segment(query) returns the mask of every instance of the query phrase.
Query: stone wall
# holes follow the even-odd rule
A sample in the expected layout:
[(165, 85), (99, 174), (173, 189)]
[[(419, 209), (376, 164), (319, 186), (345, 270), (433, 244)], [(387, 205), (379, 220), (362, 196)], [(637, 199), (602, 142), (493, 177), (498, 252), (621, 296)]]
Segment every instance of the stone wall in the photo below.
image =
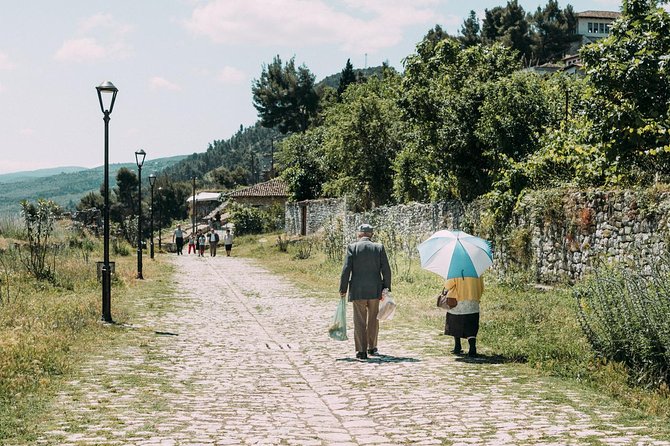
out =
[(597, 259), (609, 259), (619, 261), (638, 260), (644, 265), (651, 265), (668, 252), (669, 236), (670, 194), (649, 189), (636, 191), (583, 191), (579, 192), (547, 191), (527, 194), (517, 206), (510, 222), (504, 225), (501, 233), (497, 233), (484, 215), (492, 215), (481, 202), (465, 204), (456, 201), (426, 204), (418, 203), (388, 207), (380, 207), (364, 213), (347, 212), (346, 201), (333, 199), (288, 203), (286, 210), (286, 232), (299, 236), (301, 225), (301, 206), (306, 208), (308, 234), (313, 234), (325, 227), (338, 227), (344, 244), (354, 240), (356, 227), (363, 222), (374, 225), (379, 238), (404, 242), (413, 240), (417, 243), (439, 229), (459, 229), (490, 239), (493, 244), (496, 269), (502, 272), (511, 268), (527, 270), (538, 283), (574, 282), (591, 269)]

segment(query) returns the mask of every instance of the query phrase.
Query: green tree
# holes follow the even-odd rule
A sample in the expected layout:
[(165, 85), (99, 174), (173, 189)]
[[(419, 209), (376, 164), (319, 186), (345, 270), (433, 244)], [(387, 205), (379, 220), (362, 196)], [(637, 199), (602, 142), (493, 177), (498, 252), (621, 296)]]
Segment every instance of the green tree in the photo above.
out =
[(482, 36), (484, 41), (488, 43), (499, 42), (508, 47), (517, 51), (524, 60), (529, 61), (531, 56), (531, 41), (529, 24), (524, 9), (519, 5), (517, 0), (508, 0), (506, 7), (496, 7), (490, 10), (485, 10), (485, 17), (482, 26)]
[(339, 84), (337, 90), (337, 94), (339, 98), (349, 85), (356, 82), (357, 80), (356, 74), (350, 61), (348, 58), (345, 66), (341, 73)]
[(399, 94), (400, 76), (392, 70), (385, 70), (383, 79), (371, 78), (365, 83), (350, 86), (344, 94), (344, 101), (328, 110), (324, 124), (326, 131), (324, 143), (326, 170), (332, 174), (323, 185), (324, 194), (335, 196), (348, 195), (358, 209), (367, 209), (373, 206), (386, 204), (392, 201), (393, 161), (400, 148), (400, 111), (397, 105)]
[(322, 185), (328, 175), (323, 166), (323, 143), (325, 132), (325, 127), (317, 127), (300, 134), (293, 134), (282, 142), (280, 151), (277, 155), (282, 178), (286, 181), (291, 198), (296, 201), (321, 197), (322, 191)]
[(302, 65), (296, 69), (293, 57), (284, 65), (277, 54), (270, 64), (263, 66), (260, 78), (253, 81), (252, 91), (253, 95), (253, 103), (263, 126), (277, 129), (284, 134), (288, 132), (304, 132), (309, 126), (317, 111), (319, 99), (315, 89), (315, 77), (306, 66)]
[(459, 39), (463, 45), (463, 46), (468, 47), (482, 43), (481, 28), (475, 11), (471, 10), (468, 17), (461, 26)]
[(620, 164), (622, 175), (631, 175), (659, 172), (670, 175), (670, 108), (670, 59), (670, 15), (653, 0), (624, 0), (622, 17), (613, 24), (608, 37), (583, 48), (581, 53), (592, 88), (583, 99), (586, 116), (593, 124), (593, 133), (587, 142), (599, 145), (610, 162)]
[(76, 205), (76, 209), (80, 211), (91, 209), (96, 208), (94, 209), (102, 210), (104, 206), (104, 199), (102, 195), (98, 192), (90, 192), (81, 198), (79, 203)]
[(549, 0), (543, 9), (538, 7), (536, 11), (532, 16), (533, 31), (532, 38), (532, 48), (533, 58), (536, 59), (538, 64), (559, 59), (565, 55), (571, 44), (580, 38), (576, 33), (576, 21), (572, 7), (570, 5), (564, 10), (559, 9), (558, 0)]

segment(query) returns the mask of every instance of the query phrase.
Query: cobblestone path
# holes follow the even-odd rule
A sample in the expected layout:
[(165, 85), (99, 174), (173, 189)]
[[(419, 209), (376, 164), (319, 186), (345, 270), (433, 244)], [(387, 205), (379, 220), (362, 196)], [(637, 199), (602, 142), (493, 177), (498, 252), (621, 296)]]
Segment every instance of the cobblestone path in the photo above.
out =
[(238, 258), (177, 256), (172, 259), (183, 274), (175, 277), (177, 302), (164, 314), (159, 305), (146, 302), (139, 344), (121, 345), (87, 362), (81, 378), (68, 384), (57, 399), (57, 417), (44, 428), (39, 444), (77, 445), (118, 444), (159, 445), (483, 445), (530, 444), (534, 445), (629, 444), (670, 445), (649, 437), (649, 425), (627, 426), (619, 422), (620, 408), (602, 397), (582, 391), (562, 390), (561, 382), (520, 375), (518, 366), (461, 360), (446, 354), (446, 342), (433, 334), (381, 326), (380, 350), (385, 356), (364, 362), (353, 360), (353, 338), (346, 342), (331, 341), (325, 334), (336, 305), (336, 292), (332, 300), (312, 298), (248, 260)]

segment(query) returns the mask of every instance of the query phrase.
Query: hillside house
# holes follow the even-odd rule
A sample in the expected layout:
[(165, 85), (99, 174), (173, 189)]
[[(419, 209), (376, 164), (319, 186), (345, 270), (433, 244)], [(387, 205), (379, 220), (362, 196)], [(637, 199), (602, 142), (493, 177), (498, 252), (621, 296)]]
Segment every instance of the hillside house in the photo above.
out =
[(281, 178), (277, 178), (261, 183), (260, 183), (225, 194), (226, 198), (230, 201), (249, 206), (267, 208), (276, 204), (284, 208), (289, 195), (286, 183)]
[(620, 17), (620, 12), (610, 11), (601, 11), (590, 10), (576, 13), (578, 22), (577, 27), (577, 34), (582, 35), (582, 45), (591, 43), (601, 38), (607, 37), (609, 34), (611, 25), (616, 19)]
[[(203, 218), (220, 205), (222, 193), (220, 192), (203, 191), (196, 194), (195, 196), (196, 212), (196, 216), (198, 219)], [(191, 196), (186, 200), (189, 208), (189, 215), (192, 215), (193, 203), (193, 196)]]

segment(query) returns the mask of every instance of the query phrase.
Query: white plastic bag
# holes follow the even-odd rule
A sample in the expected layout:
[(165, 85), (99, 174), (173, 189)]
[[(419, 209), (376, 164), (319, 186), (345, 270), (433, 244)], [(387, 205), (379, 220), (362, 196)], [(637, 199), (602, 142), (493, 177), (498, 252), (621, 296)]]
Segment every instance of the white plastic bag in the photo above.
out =
[(333, 339), (343, 341), (348, 339), (347, 335), (346, 320), (346, 297), (341, 297), (340, 301), (337, 307), (333, 320), (329, 329), (329, 336)]
[(397, 306), (394, 301), (391, 293), (388, 289), (384, 288), (382, 291), (382, 297), (379, 305), (379, 309), (377, 317), (378, 320), (383, 321), (389, 320), (393, 319), (395, 312)]

